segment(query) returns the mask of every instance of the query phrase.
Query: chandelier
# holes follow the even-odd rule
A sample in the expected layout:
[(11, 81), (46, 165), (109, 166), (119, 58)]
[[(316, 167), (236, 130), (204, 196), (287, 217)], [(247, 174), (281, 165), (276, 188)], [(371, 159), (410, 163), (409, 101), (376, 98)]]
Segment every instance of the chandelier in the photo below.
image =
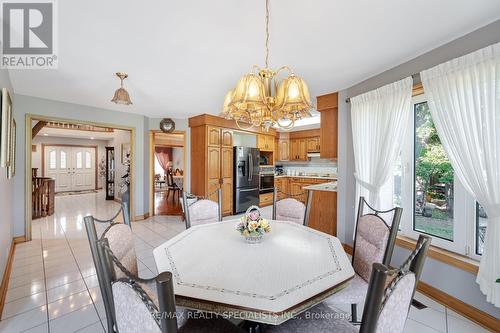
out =
[[(241, 77), (235, 88), (229, 91), (225, 96), (222, 116), (228, 119), (233, 119), (241, 130), (247, 130), (253, 127), (262, 127), (267, 131), (271, 126), (276, 126), (282, 129), (290, 129), (294, 127), (295, 121), (310, 116), (311, 105), (309, 90), (303, 79), (299, 77), (287, 66), (280, 67), (277, 71), (269, 68), (269, 0), (266, 0), (265, 59), (265, 68), (254, 65), (251, 72)], [(285, 78), (279, 79), (279, 74), (288, 73)]]
[(116, 75), (120, 78), (121, 82), (121, 86), (115, 91), (113, 99), (111, 101), (117, 104), (128, 105), (132, 104), (129, 94), (125, 88), (123, 86), (123, 80), (127, 78), (129, 74), (122, 72), (117, 72)]

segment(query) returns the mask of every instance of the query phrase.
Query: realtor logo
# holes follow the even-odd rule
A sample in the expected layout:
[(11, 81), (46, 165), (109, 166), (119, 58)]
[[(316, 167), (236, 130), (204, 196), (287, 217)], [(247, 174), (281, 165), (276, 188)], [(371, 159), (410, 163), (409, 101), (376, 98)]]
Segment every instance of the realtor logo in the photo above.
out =
[(2, 38), (2, 50), (1, 67), (15, 69), (44, 69), (57, 68), (56, 41), (55, 35), (56, 27), (55, 3), (51, 0), (39, 1), (23, 2), (16, 0), (3, 0), (1, 8), (1, 16), (3, 21)]

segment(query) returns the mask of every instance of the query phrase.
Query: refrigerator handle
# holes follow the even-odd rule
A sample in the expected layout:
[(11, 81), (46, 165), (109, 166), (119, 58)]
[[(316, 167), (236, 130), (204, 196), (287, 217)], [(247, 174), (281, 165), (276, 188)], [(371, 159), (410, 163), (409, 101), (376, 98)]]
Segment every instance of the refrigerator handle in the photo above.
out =
[(253, 173), (253, 164), (252, 155), (250, 154), (248, 154), (249, 161), (248, 166), (248, 172), (249, 172), (248, 176), (248, 180), (249, 182), (252, 181)]

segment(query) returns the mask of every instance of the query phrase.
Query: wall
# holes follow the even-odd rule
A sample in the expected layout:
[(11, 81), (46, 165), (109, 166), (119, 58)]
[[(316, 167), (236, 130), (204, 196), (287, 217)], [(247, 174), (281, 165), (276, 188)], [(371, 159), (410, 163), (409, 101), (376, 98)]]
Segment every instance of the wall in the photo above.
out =
[(240, 146), (245, 147), (256, 148), (257, 146), (257, 135), (253, 134), (242, 133), (238, 132), (234, 132), (233, 135), (233, 146)]
[(177, 169), (183, 170), (184, 168), (184, 148), (174, 147), (173, 146), (172, 152), (173, 150), (172, 165), (174, 171)]
[[(350, 112), (350, 105), (345, 103), (345, 99), (360, 94), (401, 79), (454, 58), (458, 57), (495, 43), (500, 42), (500, 20), (499, 20), (431, 51), (421, 55), (416, 58), (340, 92), (339, 99), (339, 158), (338, 207), (339, 237), (344, 243), (352, 244), (355, 216), (354, 210), (356, 198), (353, 192), (355, 188), (354, 171), (354, 161), (352, 145), (352, 136)], [(475, 275), (429, 258), (426, 262), (422, 277), (423, 281), (495, 317), (500, 319), (500, 309), (487, 302), (475, 281)], [(407, 250), (397, 247), (394, 254), (393, 265), (399, 264), (408, 254)], [(345, 224), (340, 222), (345, 220)]]
[[(0, 210), (2, 218), (0, 220), (0, 280), (3, 275), (6, 265), (13, 236), (13, 226), (15, 222), (13, 214), (14, 198), (14, 184), (15, 180), (23, 177), (22, 166), (19, 162), (19, 158), (17, 158), (16, 171), (16, 176), (12, 179), (7, 179), (6, 174), (6, 168), (0, 168)], [(0, 73), (0, 88), (8, 88), (13, 104), (14, 111), (16, 107), (16, 100), (13, 94), (12, 86), (10, 80), (7, 70), (1, 68)], [(19, 121), (16, 119), (17, 132), (19, 132)]]
[[(42, 148), (42, 144), (54, 144), (77, 145), (82, 145), (97, 146), (98, 154), (97, 164), (98, 166), (102, 158), (105, 158), (105, 148), (108, 144), (108, 141), (98, 140), (90, 140), (74, 138), (62, 137), (58, 137), (42, 136), (38, 135), (32, 140), (32, 144), (37, 146), (36, 152), (32, 152), (32, 168), (38, 168), (38, 176), (43, 176), (42, 173), (41, 157), (43, 153)], [(102, 188), (104, 179), (99, 175), (99, 168), (97, 168), (98, 176), (97, 187)]]
[(148, 149), (143, 149), (148, 146), (147, 138), (148, 118), (140, 115), (97, 108), (16, 94), (14, 98), (16, 102), (13, 109), (17, 125), (17, 166), (18, 174), (14, 180), (14, 192), (13, 199), (16, 204), (14, 208), (14, 216), (15, 222), (13, 232), (13, 236), (20, 236), (25, 234), (25, 179), (24, 174), (26, 157), (25, 144), (25, 118), (27, 114), (61, 118), (76, 121), (80, 120), (104, 124), (110, 124), (120, 126), (126, 126), (135, 129), (135, 149), (134, 164), (135, 168), (134, 191), (134, 206), (133, 212), (135, 216), (144, 214), (148, 209), (149, 198), (145, 190), (145, 168), (150, 164), (147, 155)]

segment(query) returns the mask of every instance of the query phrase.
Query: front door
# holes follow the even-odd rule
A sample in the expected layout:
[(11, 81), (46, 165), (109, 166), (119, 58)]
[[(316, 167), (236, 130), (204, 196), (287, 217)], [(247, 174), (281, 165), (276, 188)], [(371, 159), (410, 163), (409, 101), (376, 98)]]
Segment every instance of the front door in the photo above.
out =
[(91, 147), (57, 146), (45, 146), (44, 157), (45, 162), (44, 171), (44, 177), (55, 178), (55, 192), (72, 191), (78, 191), (95, 189), (95, 175), (96, 171), (95, 164), (95, 148)]

